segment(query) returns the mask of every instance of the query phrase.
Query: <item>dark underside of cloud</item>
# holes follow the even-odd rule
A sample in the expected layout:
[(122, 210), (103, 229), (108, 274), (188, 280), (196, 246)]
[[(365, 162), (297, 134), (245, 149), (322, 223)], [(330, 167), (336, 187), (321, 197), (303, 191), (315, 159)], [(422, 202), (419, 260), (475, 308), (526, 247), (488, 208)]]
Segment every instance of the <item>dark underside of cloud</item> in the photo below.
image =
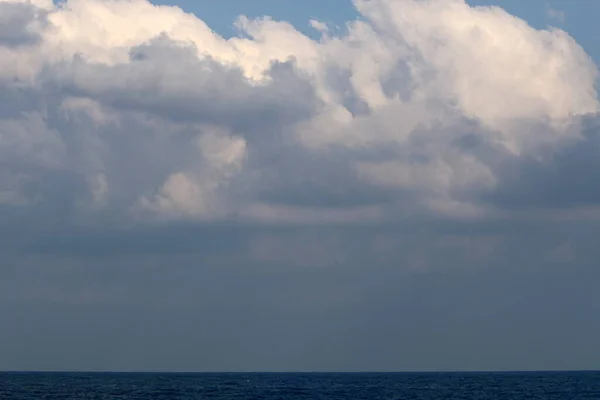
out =
[(539, 210), (545, 208), (568, 210), (579, 207), (597, 207), (600, 203), (600, 189), (598, 178), (594, 172), (600, 167), (600, 128), (598, 116), (592, 115), (583, 120), (582, 138), (574, 143), (553, 151), (540, 161), (530, 158), (509, 157), (502, 163), (505, 165), (501, 180), (501, 184), (493, 193), (490, 200), (502, 207), (510, 209)]
[(17, 47), (37, 44), (41, 39), (41, 35), (34, 30), (36, 25), (43, 26), (47, 24), (46, 15), (34, 6), (30, 4), (18, 2), (13, 3), (9, 2), (0, 4), (0, 45), (10, 47)]

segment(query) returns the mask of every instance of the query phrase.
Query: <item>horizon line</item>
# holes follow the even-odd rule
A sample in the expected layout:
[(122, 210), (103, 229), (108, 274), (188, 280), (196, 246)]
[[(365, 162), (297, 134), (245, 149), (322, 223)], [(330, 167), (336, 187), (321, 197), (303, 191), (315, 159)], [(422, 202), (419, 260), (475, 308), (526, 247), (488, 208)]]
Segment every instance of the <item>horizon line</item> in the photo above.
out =
[(232, 375), (249, 374), (356, 374), (470, 374), (529, 373), (579, 373), (600, 372), (600, 369), (537, 369), (505, 370), (501, 369), (495, 370), (393, 370), (387, 371), (383, 370), (347, 371), (323, 370), (307, 371), (236, 371), (171, 371), (149, 370), (46, 370), (6, 370), (0, 369), (0, 374), (12, 373), (29, 374), (40, 374), (44, 373), (61, 374), (139, 374), (192, 375), (223, 375), (228, 374)]

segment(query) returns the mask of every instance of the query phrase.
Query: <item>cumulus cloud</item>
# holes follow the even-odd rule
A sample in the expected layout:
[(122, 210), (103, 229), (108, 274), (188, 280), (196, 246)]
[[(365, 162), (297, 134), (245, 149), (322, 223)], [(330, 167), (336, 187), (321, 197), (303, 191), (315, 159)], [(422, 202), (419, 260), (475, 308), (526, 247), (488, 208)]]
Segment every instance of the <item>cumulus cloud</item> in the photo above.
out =
[(354, 0), (361, 17), (339, 30), (316, 20), (308, 21), (320, 37), (307, 36), (283, 20), (237, 18), (238, 35), (225, 40), (200, 19), (175, 7), (153, 5), (146, 0), (0, 0), (0, 307), (8, 329), (0, 329), (0, 369), (191, 370), (369, 370), (597, 368), (598, 355), (591, 352), (600, 333), (597, 312), (599, 190), (594, 173), (600, 166), (600, 148), (596, 65), (568, 33), (556, 28), (537, 30), (498, 7), (471, 7), (463, 0)]
[(4, 46), (11, 47), (31, 45), (36, 44), (40, 38), (40, 33), (46, 23), (45, 12), (37, 7), (30, 3), (8, 3), (4, 2), (0, 4), (0, 42)]
[[(240, 17), (236, 23), (240, 35), (225, 40), (201, 20), (175, 7), (153, 5), (145, 0), (69, 0), (55, 4), (51, 1), (0, 0), (0, 122), (0, 199), (3, 209), (62, 209), (65, 220), (112, 220), (134, 224), (156, 219), (239, 220), (294, 223), (348, 223), (423, 214), (481, 218), (515, 212), (514, 203), (530, 202), (530, 207), (596, 206), (595, 194), (584, 189), (562, 191), (561, 186), (584, 173), (571, 165), (582, 153), (591, 164), (596, 154), (587, 144), (596, 142), (593, 125), (598, 109), (596, 65), (569, 35), (560, 29), (537, 30), (498, 7), (471, 7), (462, 0), (354, 0), (361, 19), (347, 23), (347, 32), (333, 35), (319, 20), (309, 22), (322, 36), (315, 41), (285, 22)], [(554, 189), (561, 191), (564, 201), (546, 201)], [(531, 181), (554, 182), (541, 189)]]

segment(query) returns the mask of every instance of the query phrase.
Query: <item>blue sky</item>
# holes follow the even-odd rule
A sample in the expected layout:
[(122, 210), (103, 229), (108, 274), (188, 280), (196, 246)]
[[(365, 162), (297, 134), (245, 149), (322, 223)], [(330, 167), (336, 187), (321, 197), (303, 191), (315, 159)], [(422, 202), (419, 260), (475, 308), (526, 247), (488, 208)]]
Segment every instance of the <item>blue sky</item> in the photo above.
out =
[[(153, 0), (155, 4), (176, 5), (187, 11), (194, 13), (206, 22), (215, 30), (225, 36), (235, 35), (232, 23), (238, 15), (245, 15), (249, 17), (270, 16), (275, 19), (289, 21), (298, 29), (310, 34), (315, 34), (308, 26), (308, 21), (312, 18), (336, 24), (341, 24), (358, 16), (350, 0), (304, 0), (300, 1), (288, 0), (223, 0), (219, 1), (209, 0)], [(510, 13), (524, 19), (531, 25), (539, 29), (552, 25), (568, 31), (598, 63), (600, 59), (600, 26), (597, 22), (597, 17), (600, 13), (600, 2), (591, 0), (468, 0), (468, 4), (485, 6), (490, 5), (502, 7)], [(564, 12), (564, 21), (559, 21), (548, 17), (547, 12), (548, 8)]]

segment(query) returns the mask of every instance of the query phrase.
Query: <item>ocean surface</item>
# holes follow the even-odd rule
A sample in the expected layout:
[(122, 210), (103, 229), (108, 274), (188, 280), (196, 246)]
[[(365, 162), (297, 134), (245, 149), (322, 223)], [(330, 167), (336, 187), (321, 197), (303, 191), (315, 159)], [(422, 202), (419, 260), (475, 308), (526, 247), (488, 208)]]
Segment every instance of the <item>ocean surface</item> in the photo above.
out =
[(469, 399), (486, 400), (568, 400), (589, 399), (600, 400), (600, 372), (550, 372), (544, 373), (444, 373), (336, 374), (130, 374), (108, 373), (0, 373), (0, 400), (17, 399), (35, 400), (46, 399), (125, 399), (129, 400), (138, 399), (212, 399), (219, 400), (242, 399), (268, 400), (283, 399), (311, 399), (334, 400), (348, 399), (385, 400), (465, 400)]

